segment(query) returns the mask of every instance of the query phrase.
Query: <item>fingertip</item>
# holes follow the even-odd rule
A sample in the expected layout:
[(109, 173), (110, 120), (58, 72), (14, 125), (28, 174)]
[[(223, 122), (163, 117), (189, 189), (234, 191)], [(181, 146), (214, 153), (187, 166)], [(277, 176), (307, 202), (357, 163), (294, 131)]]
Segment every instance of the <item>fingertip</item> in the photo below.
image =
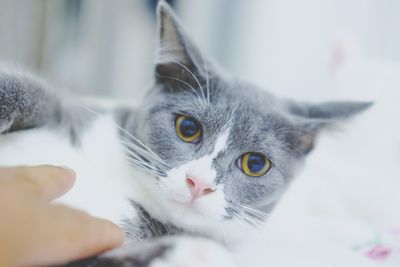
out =
[(68, 189), (67, 191), (72, 188), (76, 181), (76, 172), (71, 168), (67, 166), (61, 165), (63, 166), (58, 166), (64, 173), (63, 178), (65, 178), (65, 185)]
[(79, 237), (81, 239), (79, 257), (87, 257), (103, 253), (107, 251), (111, 250), (120, 246), (124, 243), (125, 237), (125, 232), (118, 226), (110, 221), (103, 219), (93, 217), (88, 215), (89, 216), (84, 216), (85, 220), (81, 221), (81, 226), (80, 230), (81, 234)]
[(125, 239), (125, 232), (118, 226), (110, 221), (102, 219), (101, 219), (103, 222), (105, 231), (104, 232), (104, 241), (109, 244), (109, 249), (113, 248), (118, 247), (122, 245)]

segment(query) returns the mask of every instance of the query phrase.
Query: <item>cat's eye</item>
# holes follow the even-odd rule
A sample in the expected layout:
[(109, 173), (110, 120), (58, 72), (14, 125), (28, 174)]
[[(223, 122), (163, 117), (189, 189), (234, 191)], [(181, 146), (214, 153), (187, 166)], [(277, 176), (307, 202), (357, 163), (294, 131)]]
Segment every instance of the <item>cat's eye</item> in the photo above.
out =
[(242, 172), (248, 176), (255, 177), (259, 177), (267, 173), (270, 169), (272, 165), (271, 161), (265, 156), (263, 154), (254, 152), (249, 152), (244, 154), (239, 158), (237, 163)]
[(179, 138), (183, 140), (185, 142), (191, 143), (195, 143), (199, 141), (202, 135), (202, 130), (201, 126), (199, 122), (193, 118), (185, 115), (177, 115), (175, 119), (175, 126), (176, 132)]

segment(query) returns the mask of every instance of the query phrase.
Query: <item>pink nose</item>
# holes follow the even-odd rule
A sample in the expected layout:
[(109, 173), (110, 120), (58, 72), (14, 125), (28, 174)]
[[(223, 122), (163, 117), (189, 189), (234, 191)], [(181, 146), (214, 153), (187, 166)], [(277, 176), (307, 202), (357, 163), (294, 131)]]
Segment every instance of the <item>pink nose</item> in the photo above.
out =
[(189, 188), (192, 198), (192, 202), (199, 198), (200, 197), (216, 191), (216, 189), (212, 186), (194, 177), (191, 177), (186, 179), (186, 182)]

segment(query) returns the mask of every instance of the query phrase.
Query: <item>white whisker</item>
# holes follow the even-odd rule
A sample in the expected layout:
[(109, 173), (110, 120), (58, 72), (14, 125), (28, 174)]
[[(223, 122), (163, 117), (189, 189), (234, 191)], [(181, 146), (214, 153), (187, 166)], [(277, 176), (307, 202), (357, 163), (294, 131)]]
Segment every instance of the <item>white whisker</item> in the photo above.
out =
[(205, 59), (204, 59), (203, 55), (201, 55), (206, 76), (206, 81), (207, 97), (207, 102), (209, 106), (210, 104), (210, 99), (209, 82), (208, 69), (206, 63)]
[(236, 205), (250, 212), (258, 215), (263, 218), (265, 218), (269, 215), (263, 212), (249, 207), (239, 203), (233, 203)]
[[(133, 150), (137, 152), (141, 152), (149, 156), (159, 162), (163, 165), (170, 168), (170, 166), (157, 156), (153, 155), (153, 154), (148, 152), (148, 151), (141, 148), (135, 144), (131, 142), (128, 140), (121, 140), (121, 143), (125, 145), (127, 147), (132, 149)], [(141, 155), (143, 155), (142, 153)]]
[[(131, 134), (116, 123), (114, 122), (111, 123), (118, 129), (124, 133), (135, 142), (139, 144), (141, 146), (150, 154), (161, 163), (166, 166), (169, 167), (159, 156), (148, 147), (144, 144), (137, 138), (135, 137)], [(88, 111), (97, 116), (101, 116), (101, 114), (100, 114), (86, 106), (79, 104), (75, 104), (78, 106)]]
[(181, 63), (177, 61), (171, 61), (171, 62), (176, 64), (180, 66), (190, 73), (195, 80), (199, 87), (199, 88), (201, 91), (204, 103), (205, 105), (206, 103), (206, 101), (204, 93), (203, 88), (201, 85), (201, 84), (197, 78), (191, 70)]
[(196, 94), (197, 98), (196, 100), (199, 101), (199, 102), (203, 107), (205, 103), (202, 100), (201, 96), (199, 95), (194, 87), (188, 83), (178, 78), (167, 76), (161, 75), (156, 72), (156, 74), (158, 77), (170, 79), (181, 82), (182, 83), (186, 85)]

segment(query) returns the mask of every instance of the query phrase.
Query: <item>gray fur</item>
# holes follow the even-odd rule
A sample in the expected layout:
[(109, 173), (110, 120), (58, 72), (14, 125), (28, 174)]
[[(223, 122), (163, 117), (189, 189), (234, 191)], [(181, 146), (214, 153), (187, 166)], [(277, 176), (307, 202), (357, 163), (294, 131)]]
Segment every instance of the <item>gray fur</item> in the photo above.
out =
[(61, 101), (43, 89), (44, 85), (32, 78), (12, 73), (2, 72), (0, 75), (0, 120), (2, 130), (10, 132), (12, 131), (42, 126), (48, 123), (53, 123), (61, 120)]
[(48, 86), (43, 82), (29, 75), (4, 70), (0, 72), (0, 133), (4, 133), (39, 127), (44, 127), (55, 128), (67, 134), (70, 138), (73, 144), (79, 144), (79, 136), (85, 128), (87, 128), (93, 120), (93, 115), (84, 110), (78, 106), (62, 100), (60, 96), (48, 89)]
[(182, 229), (176, 227), (170, 224), (163, 223), (158, 220), (154, 218), (139, 204), (131, 201), (132, 205), (136, 209), (139, 220), (133, 223), (131, 220), (127, 219), (123, 226), (126, 231), (128, 239), (137, 240), (155, 239), (160, 238), (164, 236), (168, 236), (182, 234)]

